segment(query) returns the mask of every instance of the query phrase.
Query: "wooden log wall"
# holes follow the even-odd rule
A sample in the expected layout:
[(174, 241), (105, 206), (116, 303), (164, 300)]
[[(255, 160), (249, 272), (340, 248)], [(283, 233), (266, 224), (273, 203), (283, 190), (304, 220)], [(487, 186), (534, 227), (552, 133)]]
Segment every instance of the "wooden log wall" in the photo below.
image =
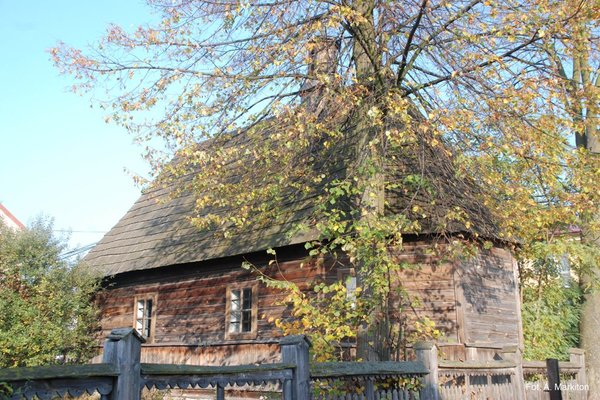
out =
[(463, 336), (460, 341), (471, 347), (492, 347), (501, 348), (502, 346), (522, 344), (522, 323), (515, 262), (511, 254), (507, 250), (496, 248), (491, 250), (482, 252), (474, 258), (460, 262), (456, 271), (455, 279), (457, 283), (456, 290), (458, 303), (462, 304), (460, 317), (464, 322)]
[[(257, 332), (250, 339), (226, 339), (226, 290), (229, 285), (243, 286), (245, 282), (249, 286), (257, 284), (256, 273), (240, 268), (241, 260), (227, 260), (221, 264), (205, 265), (193, 265), (173, 267), (171, 273), (144, 271), (125, 277), (121, 277), (99, 295), (98, 300), (101, 310), (101, 330), (98, 337), (105, 337), (112, 329), (133, 325), (134, 299), (149, 297), (155, 299), (153, 321), (155, 331), (151, 339), (143, 346), (142, 362), (153, 362), (216, 365), (227, 365), (277, 361), (279, 356), (278, 340), (282, 335), (268, 319), (281, 317), (289, 311), (285, 306), (278, 304), (284, 296), (280, 290), (269, 288), (262, 284), (258, 285)], [(270, 277), (280, 275), (302, 287), (307, 287), (307, 282), (316, 280), (323, 275), (323, 264), (318, 262), (307, 262), (298, 256), (285, 260), (280, 263), (261, 270)]]
[[(405, 269), (396, 277), (397, 281), (406, 291), (407, 298), (403, 301), (409, 318), (414, 321), (421, 320), (427, 318), (434, 322), (436, 328), (442, 331), (444, 335), (440, 340), (441, 342), (454, 343), (459, 343), (459, 329), (461, 329), (461, 321), (457, 320), (456, 306), (457, 306), (455, 290), (455, 265), (451, 263), (429, 254), (431, 245), (427, 241), (404, 244), (402, 253), (398, 254), (397, 261), (401, 263), (406, 263), (417, 267)], [(406, 302), (413, 304), (407, 308)], [(422, 338), (426, 341), (431, 338)]]
[[(142, 271), (118, 277), (98, 297), (101, 310), (101, 331), (98, 337), (104, 337), (114, 328), (132, 326), (135, 297), (154, 296), (154, 334), (152, 340), (143, 346), (142, 361), (147, 362), (223, 365), (278, 361), (279, 353), (277, 342), (282, 333), (268, 320), (288, 315), (290, 310), (279, 304), (284, 295), (280, 290), (267, 288), (263, 283), (258, 286), (258, 329), (255, 337), (243, 340), (228, 340), (225, 335), (226, 325), (226, 292), (228, 285), (256, 282), (256, 273), (242, 269), (240, 257), (217, 262), (167, 267), (156, 270)], [(426, 255), (429, 244), (423, 241), (406, 244), (398, 260), (420, 264), (418, 269), (404, 271), (397, 277), (415, 305), (410, 311), (414, 318), (429, 317), (444, 334), (442, 342), (446, 342), (450, 359), (465, 359), (464, 344), (493, 347), (519, 343), (520, 316), (511, 254), (507, 251), (498, 249), (479, 255), (476, 259), (459, 262), (443, 262)], [(340, 264), (331, 260), (308, 261), (304, 258), (305, 250), (296, 248), (278, 252), (279, 264), (261, 268), (269, 276), (284, 277), (306, 289), (311, 281), (339, 279), (337, 268)], [(263, 256), (253, 260), (256, 265), (266, 266), (269, 260)]]

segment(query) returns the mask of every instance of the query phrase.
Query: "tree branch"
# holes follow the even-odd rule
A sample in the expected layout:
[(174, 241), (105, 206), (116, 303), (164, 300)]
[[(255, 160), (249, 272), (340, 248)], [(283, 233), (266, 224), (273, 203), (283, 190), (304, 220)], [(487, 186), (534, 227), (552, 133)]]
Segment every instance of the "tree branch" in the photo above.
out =
[(526, 42), (498, 56), (469, 68), (464, 69), (462, 70), (454, 71), (450, 74), (417, 86), (409, 89), (404, 95), (407, 96), (425, 88), (430, 87), (443, 82), (451, 80), (459, 76), (464, 75), (496, 63), (501, 59), (507, 58), (516, 52), (526, 47), (540, 39), (537, 35), (537, 30), (532, 38)]
[(405, 75), (405, 69), (407, 65), (406, 62), (414, 36), (419, 26), (427, 4), (428, 0), (423, 0), (420, 7), (417, 17), (410, 32), (406, 43), (403, 51), (402, 58), (399, 69), (396, 82), (399, 87)]

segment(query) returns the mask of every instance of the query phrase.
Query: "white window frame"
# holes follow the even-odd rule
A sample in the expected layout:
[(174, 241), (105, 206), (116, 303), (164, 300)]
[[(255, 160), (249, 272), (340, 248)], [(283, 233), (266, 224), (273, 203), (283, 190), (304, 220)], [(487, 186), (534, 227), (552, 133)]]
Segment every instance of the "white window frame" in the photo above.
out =
[(157, 293), (151, 293), (149, 294), (139, 294), (134, 297), (133, 308), (133, 326), (144, 339), (146, 339), (146, 343), (154, 343), (155, 334), (157, 307)]
[[(225, 331), (225, 338), (229, 340), (244, 339), (254, 339), (257, 337), (258, 317), (258, 285), (255, 281), (246, 283), (232, 284), (227, 287), (226, 294)], [(244, 303), (247, 303), (249, 299), (250, 304), (244, 307)], [(250, 330), (243, 330), (246, 326)], [(244, 300), (245, 295), (250, 297)], [(237, 324), (237, 329), (233, 328)]]

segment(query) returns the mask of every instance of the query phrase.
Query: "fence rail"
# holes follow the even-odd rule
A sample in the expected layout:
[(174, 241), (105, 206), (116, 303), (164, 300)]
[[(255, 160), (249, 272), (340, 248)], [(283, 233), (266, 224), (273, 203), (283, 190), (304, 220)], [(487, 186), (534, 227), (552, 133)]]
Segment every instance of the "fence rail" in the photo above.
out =
[(0, 380), (6, 382), (27, 381), (38, 379), (73, 378), (108, 377), (114, 377), (120, 374), (112, 364), (104, 363), (98, 364), (70, 365), (60, 365), (33, 367), (12, 368), (0, 369)]
[[(558, 366), (560, 373), (560, 387), (563, 400), (585, 400), (588, 396), (588, 390), (587, 379), (585, 369), (585, 356), (583, 350), (579, 349), (570, 349), (569, 354), (569, 361), (562, 361), (558, 362)], [(523, 361), (523, 371), (525, 382), (525, 400), (548, 400), (551, 398), (548, 390), (553, 389), (546, 378), (547, 370), (547, 361)]]
[(420, 378), (426, 376), (429, 372), (421, 362), (408, 362), (332, 362), (315, 364), (311, 366), (310, 371), (313, 399), (318, 400), (348, 400), (352, 399), (361, 400), (382, 399), (399, 400), (420, 399), (420, 392), (409, 386), (410, 382), (402, 382), (402, 378)]
[(330, 379), (343, 377), (347, 378), (372, 376), (382, 378), (393, 376), (423, 376), (428, 374), (429, 372), (421, 362), (413, 362), (409, 361), (401, 362), (393, 362), (328, 362), (315, 364), (311, 365), (310, 370), (311, 379)]
[(141, 385), (149, 389), (155, 388), (160, 390), (167, 389), (207, 388), (211, 387), (216, 388), (217, 392), (224, 389), (228, 386), (262, 385), (269, 384), (284, 385), (293, 379), (294, 364), (281, 364), (254, 365), (215, 367), (159, 364), (141, 364)]

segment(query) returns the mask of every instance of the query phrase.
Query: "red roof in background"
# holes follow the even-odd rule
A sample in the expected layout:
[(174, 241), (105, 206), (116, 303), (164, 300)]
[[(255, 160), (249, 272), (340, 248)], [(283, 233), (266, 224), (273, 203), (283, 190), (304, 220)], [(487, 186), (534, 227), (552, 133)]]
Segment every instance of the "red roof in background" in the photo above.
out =
[(0, 213), (4, 214), (7, 218), (11, 221), (20, 229), (24, 229), (25, 225), (18, 220), (9, 210), (0, 203)]

